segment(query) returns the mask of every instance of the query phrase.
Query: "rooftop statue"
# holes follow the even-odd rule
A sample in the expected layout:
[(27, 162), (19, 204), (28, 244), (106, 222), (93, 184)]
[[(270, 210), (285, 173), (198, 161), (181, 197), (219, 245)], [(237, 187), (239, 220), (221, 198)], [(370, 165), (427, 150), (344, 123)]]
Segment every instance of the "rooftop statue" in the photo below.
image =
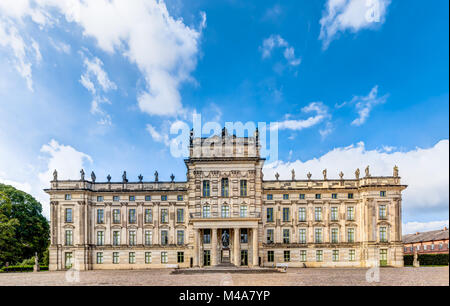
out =
[(143, 179), (143, 177), (141, 173), (138, 177), (140, 183), (142, 183)]
[(308, 180), (311, 180), (312, 175), (309, 171), (307, 175)]
[(111, 180), (111, 177), (108, 173), (107, 180), (109, 184)]
[(159, 180), (159, 176), (158, 171), (155, 171), (154, 175), (155, 177), (155, 182), (158, 182)]
[(358, 181), (360, 177), (360, 170), (358, 167), (355, 172), (355, 176)]
[(91, 173), (91, 179), (94, 184), (96, 180), (96, 176), (93, 170)]
[(56, 168), (53, 173), (53, 180), (56, 181), (57, 181), (58, 178), (58, 174)]
[(365, 170), (365, 175), (366, 177), (370, 177), (370, 169), (368, 165)]
[(395, 167), (394, 165), (393, 173), (394, 178), (395, 177), (399, 177), (399, 169), (397, 165)]
[(295, 181), (295, 171), (293, 168), (291, 171), (292, 177), (292, 181)]
[(343, 179), (344, 175), (345, 174), (341, 171), (339, 174), (341, 181)]
[(327, 180), (327, 169), (325, 169), (324, 168), (323, 173), (324, 180)]
[(122, 176), (123, 182), (123, 183), (127, 183), (128, 182), (127, 177), (126, 171), (124, 171)]
[(82, 181), (86, 180), (85, 179), (85, 173), (83, 169), (82, 168), (80, 172), (81, 180)]

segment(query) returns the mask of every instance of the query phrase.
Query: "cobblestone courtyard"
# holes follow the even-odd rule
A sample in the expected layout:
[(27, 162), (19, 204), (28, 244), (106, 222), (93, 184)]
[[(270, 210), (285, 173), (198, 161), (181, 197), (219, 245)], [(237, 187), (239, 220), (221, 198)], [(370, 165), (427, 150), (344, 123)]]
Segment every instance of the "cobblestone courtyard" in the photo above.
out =
[(79, 277), (75, 274), (62, 272), (16, 273), (0, 273), (0, 285), (112, 285), (150, 286), (154, 285), (167, 286), (181, 286), (185, 285), (202, 286), (215, 286), (219, 285), (240, 286), (257, 286), (262, 285), (273, 286), (300, 286), (323, 285), (339, 285), (343, 286), (354, 285), (398, 285), (402, 286), (413, 285), (423, 286), (432, 285), (449, 286), (449, 267), (424, 267), (418, 268), (406, 267), (404, 268), (380, 268), (379, 282), (370, 283), (366, 281), (367, 269), (290, 269), (285, 273), (253, 274), (216, 274), (172, 275), (170, 270), (96, 271), (79, 272)]

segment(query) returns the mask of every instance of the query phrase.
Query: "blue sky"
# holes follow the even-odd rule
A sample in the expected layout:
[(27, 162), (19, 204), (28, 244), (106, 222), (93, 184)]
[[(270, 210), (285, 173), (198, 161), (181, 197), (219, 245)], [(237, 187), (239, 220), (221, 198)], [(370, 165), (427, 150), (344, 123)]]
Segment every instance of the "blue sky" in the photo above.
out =
[(438, 228), (448, 223), (449, 54), (448, 1), (331, 0), (317, 1), (169, 1), (140, 0), (130, 3), (103, 0), (88, 4), (78, 0), (0, 0), (0, 142), (0, 180), (30, 192), (41, 201), (48, 215), (48, 199), (41, 189), (47, 186), (53, 168), (58, 168), (62, 177), (78, 178), (81, 166), (89, 173), (93, 169), (100, 180), (109, 174), (117, 181), (125, 169), (131, 179), (142, 173), (149, 180), (157, 168), (162, 179), (168, 179), (173, 172), (180, 181), (186, 179), (183, 158), (174, 158), (170, 153), (170, 127), (180, 121), (192, 125), (192, 113), (201, 114), (203, 121), (232, 122), (279, 122), (279, 161), (266, 165), (266, 177), (278, 172), (287, 179), (293, 167), (301, 178), (309, 171), (319, 178), (322, 169), (327, 168), (332, 178), (342, 169), (351, 178), (355, 169), (370, 164), (374, 175), (390, 175), (395, 164), (399, 164), (404, 183), (410, 186), (405, 193), (404, 214), (405, 231)]

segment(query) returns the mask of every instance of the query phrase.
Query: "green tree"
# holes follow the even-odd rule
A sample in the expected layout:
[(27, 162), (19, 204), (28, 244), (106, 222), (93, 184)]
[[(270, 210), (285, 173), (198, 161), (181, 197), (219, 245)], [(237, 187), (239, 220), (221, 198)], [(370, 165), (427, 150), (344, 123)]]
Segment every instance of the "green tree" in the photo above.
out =
[(32, 258), (37, 251), (39, 258), (42, 258), (44, 253), (47, 249), (49, 244), (49, 223), (46, 218), (42, 215), (42, 205), (30, 195), (11, 186), (0, 184), (0, 192), (3, 200), (0, 199), (0, 210), (4, 217), (0, 223), (4, 225), (4, 232), (2, 235), (9, 240), (12, 234), (16, 241), (9, 249), (8, 244), (0, 246), (1, 254), (3, 251), (7, 254), (14, 254), (15, 258), (8, 262), (19, 263), (26, 259)]
[(16, 238), (16, 228), (19, 224), (18, 220), (14, 218), (11, 219), (7, 217), (7, 214), (10, 214), (12, 209), (10, 200), (5, 194), (0, 192), (0, 267), (5, 265), (7, 263), (14, 263), (19, 255), (19, 244)]

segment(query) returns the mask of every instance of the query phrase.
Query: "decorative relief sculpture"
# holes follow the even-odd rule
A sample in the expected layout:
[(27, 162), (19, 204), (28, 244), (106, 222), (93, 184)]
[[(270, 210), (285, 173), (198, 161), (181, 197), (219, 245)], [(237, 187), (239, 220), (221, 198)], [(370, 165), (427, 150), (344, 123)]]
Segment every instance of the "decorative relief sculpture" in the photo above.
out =
[(93, 170), (91, 173), (91, 180), (94, 184), (96, 180), (96, 176)]
[(81, 180), (82, 181), (86, 180), (85, 179), (85, 173), (83, 169), (82, 168), (80, 172)]
[(56, 181), (58, 180), (58, 174), (56, 168), (53, 173), (53, 180)]

